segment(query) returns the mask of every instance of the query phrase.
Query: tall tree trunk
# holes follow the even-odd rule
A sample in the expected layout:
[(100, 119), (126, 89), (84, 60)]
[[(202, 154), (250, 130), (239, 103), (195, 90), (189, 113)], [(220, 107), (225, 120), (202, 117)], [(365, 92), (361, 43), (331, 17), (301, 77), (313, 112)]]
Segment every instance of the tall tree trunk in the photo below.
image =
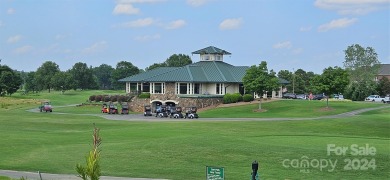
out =
[(262, 108), (261, 106), (262, 102), (262, 98), (260, 96), (259, 107), (260, 111)]

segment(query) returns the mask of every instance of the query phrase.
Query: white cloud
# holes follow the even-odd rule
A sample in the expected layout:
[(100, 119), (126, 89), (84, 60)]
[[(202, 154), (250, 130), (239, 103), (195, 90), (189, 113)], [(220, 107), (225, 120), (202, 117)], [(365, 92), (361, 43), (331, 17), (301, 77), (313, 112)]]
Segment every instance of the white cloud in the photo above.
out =
[(150, 26), (151, 25), (155, 22), (153, 18), (145, 18), (143, 19), (139, 19), (137, 20), (124, 23), (121, 24), (120, 27), (135, 28)]
[(221, 24), (220, 22), (219, 28), (222, 30), (236, 29), (240, 28), (240, 27), (242, 23), (242, 18), (233, 18), (231, 19), (225, 19)]
[(313, 28), (310, 26), (306, 27), (302, 27), (298, 30), (304, 32), (306, 31), (309, 31)]
[(351, 14), (358, 15), (362, 15), (375, 11), (383, 9), (389, 9), (390, 1), (390, 0), (316, 0), (314, 4), (315, 6), (319, 8), (338, 12), (340, 14), (344, 15)]
[(281, 42), (274, 45), (273, 44), (273, 48), (278, 49), (286, 48), (289, 49), (292, 47), (292, 43), (289, 41), (284, 41), (286, 42)]
[(134, 38), (135, 40), (144, 42), (147, 41), (160, 39), (162, 37), (158, 34), (154, 34), (156, 35), (150, 35), (138, 36)]
[(7, 42), (10, 43), (15, 43), (19, 42), (22, 38), (22, 36), (20, 35), (15, 35), (17, 36), (12, 36), (8, 38)]
[(117, 4), (114, 9), (113, 12), (113, 14), (126, 14), (130, 15), (133, 14), (137, 14), (141, 11), (137, 8), (134, 8), (132, 4)]
[(120, 14), (125, 14), (129, 15), (138, 14), (140, 13), (140, 9), (133, 6), (133, 4), (140, 3), (154, 3), (163, 2), (166, 0), (117, 0), (116, 3), (117, 3), (113, 11), (113, 14), (119, 15)]
[(102, 41), (98, 42), (94, 44), (89, 47), (88, 47), (83, 50), (83, 53), (88, 53), (86, 54), (94, 53), (104, 50), (107, 46), (107, 42), (105, 41)]
[(332, 20), (331, 22), (321, 25), (318, 27), (318, 31), (321, 32), (325, 32), (334, 29), (341, 28), (345, 28), (352, 25), (356, 22), (357, 22), (357, 18), (342, 18), (340, 19)]
[(186, 21), (182, 20), (175, 20), (177, 21), (173, 21), (169, 23), (166, 27), (166, 29), (176, 29), (182, 27), (186, 25)]
[(192, 5), (190, 6), (198, 7), (203, 5), (212, 0), (187, 0), (187, 4)]
[(17, 48), (13, 51), (13, 53), (20, 54), (24, 54), (30, 52), (33, 48), (33, 47), (29, 45), (25, 45), (27, 46), (24, 46)]
[(10, 8), (7, 10), (7, 14), (14, 14), (15, 13), (15, 9), (11, 8)]

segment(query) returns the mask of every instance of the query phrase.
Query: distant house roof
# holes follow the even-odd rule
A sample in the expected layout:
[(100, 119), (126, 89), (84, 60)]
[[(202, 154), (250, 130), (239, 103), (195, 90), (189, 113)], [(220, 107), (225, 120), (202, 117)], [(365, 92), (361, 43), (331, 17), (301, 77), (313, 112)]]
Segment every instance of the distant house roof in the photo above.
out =
[(379, 72), (378, 75), (390, 75), (390, 64), (380, 64)]
[(277, 78), (279, 79), (279, 84), (290, 84), (290, 82), (285, 79), (281, 78)]
[(192, 52), (192, 54), (215, 54), (226, 55), (230, 55), (231, 53), (226, 51), (213, 46), (210, 46), (205, 48)]
[(181, 67), (162, 67), (150, 70), (140, 74), (135, 75), (119, 80), (123, 82), (194, 82), (233, 83), (241, 83), (246, 71), (250, 67), (246, 66), (234, 66), (224, 62), (220, 61), (202, 61), (195, 63), (191, 64)]

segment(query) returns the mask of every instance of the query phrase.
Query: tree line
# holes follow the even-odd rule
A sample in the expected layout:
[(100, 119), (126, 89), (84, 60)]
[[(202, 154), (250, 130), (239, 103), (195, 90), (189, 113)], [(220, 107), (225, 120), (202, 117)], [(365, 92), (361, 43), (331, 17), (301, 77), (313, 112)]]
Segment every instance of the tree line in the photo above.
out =
[(243, 79), (245, 89), (249, 92), (254, 92), (258, 94), (262, 94), (276, 90), (280, 87), (277, 77), (291, 82), (285, 86), (288, 91), (289, 92), (297, 94), (307, 94), (311, 93), (316, 94), (324, 94), (328, 96), (335, 94), (343, 94), (345, 98), (353, 100), (363, 100), (368, 96), (374, 94), (378, 94), (382, 96), (390, 94), (390, 83), (388, 78), (382, 78), (377, 81), (375, 81), (377, 74), (379, 73), (380, 63), (378, 56), (374, 49), (371, 47), (364, 48), (358, 44), (354, 44), (344, 49), (345, 55), (344, 68), (338, 67), (337, 66), (325, 68), (321, 74), (316, 74), (312, 72), (307, 72), (302, 69), (299, 69), (293, 72), (286, 70), (280, 70), (277, 74), (272, 70), (268, 70), (266, 61), (262, 61), (258, 66), (255, 65), (250, 67), (247, 71)]
[[(362, 100), (370, 94), (376, 94), (383, 95), (390, 94), (390, 83), (387, 78), (383, 78), (377, 82), (374, 81), (375, 77), (378, 72), (380, 62), (374, 49), (370, 47), (364, 48), (357, 44), (349, 46), (345, 51), (345, 55), (344, 68), (338, 67), (331, 67), (325, 68), (321, 74), (316, 74), (312, 72), (301, 69), (292, 72), (288, 70), (281, 70), (277, 73), (272, 70), (268, 71), (267, 64), (264, 60), (257, 66), (252, 66), (248, 69), (243, 81), (245, 87), (247, 91), (261, 93), (266, 91), (270, 92), (279, 88), (278, 77), (291, 82), (285, 86), (289, 92), (293, 92), (297, 94), (319, 93), (323, 93), (327, 95), (336, 94), (343, 94), (345, 98), (356, 100)], [(64, 92), (73, 89), (125, 89), (125, 83), (118, 80), (160, 67), (181, 67), (192, 63), (191, 59), (188, 55), (180, 54), (174, 54), (161, 63), (155, 63), (151, 65), (143, 70), (133, 65), (131, 62), (123, 61), (118, 62), (115, 68), (107, 64), (103, 64), (97, 67), (88, 66), (86, 63), (80, 62), (74, 64), (72, 68), (66, 71), (61, 71), (56, 63), (51, 61), (44, 62), (36, 71), (30, 72), (20, 72), (13, 70), (5, 65), (0, 65), (0, 94), (1, 96), (14, 94), (18, 89), (22, 89), (26, 92), (37, 92), (45, 90), (55, 90)]]
[(23, 89), (26, 93), (33, 92), (37, 92), (45, 90), (49, 91), (53, 90), (65, 92), (72, 89), (76, 90), (78, 89), (82, 90), (91, 89), (124, 89), (126, 83), (117, 81), (119, 80), (146, 71), (148, 71), (160, 67), (180, 67), (192, 63), (191, 59), (188, 55), (178, 54), (174, 54), (161, 63), (155, 63), (151, 65), (144, 70), (137, 67), (130, 62), (126, 61), (121, 61), (117, 63), (115, 68), (107, 64), (103, 64), (97, 67), (88, 66), (86, 63), (81, 62), (75, 63), (71, 69), (65, 71), (61, 71), (58, 64), (52, 61), (45, 61), (36, 71), (28, 72), (19, 72), (8, 67), (8, 66), (0, 64), (0, 94), (1, 96), (14, 94), (19, 89)]

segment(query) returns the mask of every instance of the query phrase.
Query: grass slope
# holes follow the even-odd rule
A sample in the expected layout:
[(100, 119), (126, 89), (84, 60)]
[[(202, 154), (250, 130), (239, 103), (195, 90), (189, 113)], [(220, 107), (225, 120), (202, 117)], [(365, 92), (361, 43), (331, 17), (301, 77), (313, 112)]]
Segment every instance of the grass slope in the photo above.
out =
[[(102, 165), (103, 175), (179, 179), (205, 179), (205, 165), (220, 166), (225, 167), (225, 174), (227, 179), (249, 179), (251, 170), (250, 164), (254, 160), (259, 161), (261, 178), (272, 179), (390, 179), (390, 135), (388, 131), (390, 127), (389, 108), (368, 112), (361, 115), (343, 119), (300, 121), (237, 122), (137, 122), (111, 121), (96, 117), (82, 116), (68, 114), (32, 113), (24, 111), (33, 104), (20, 104), (21, 108), (12, 109), (0, 108), (0, 146), (0, 169), (35, 171), (54, 173), (68, 173), (75, 174), (74, 168), (76, 163), (84, 163), (84, 157), (90, 148), (93, 122), (101, 129), (102, 143)], [(338, 160), (336, 169), (330, 173), (328, 169), (308, 168), (310, 173), (302, 173), (300, 168), (284, 167), (282, 162), (286, 159), (297, 159), (301, 160), (304, 155), (311, 159), (325, 159)], [(350, 146), (354, 144), (361, 146), (367, 144), (376, 148), (376, 156), (353, 156), (349, 154), (345, 156), (327, 155), (327, 144), (335, 144), (339, 146)], [(375, 159), (376, 170), (344, 170), (346, 158), (355, 159)], [(67, 98), (67, 103), (72, 104), (72, 98)], [(60, 101), (59, 97), (53, 96), (60, 103), (67, 104)], [(372, 104), (362, 104), (362, 106), (368, 107)]]
[(335, 101), (329, 102), (329, 109), (326, 109), (326, 101), (316, 101), (294, 100), (281, 100), (268, 103), (263, 103), (261, 108), (267, 110), (264, 112), (253, 112), (258, 109), (258, 103), (254, 103), (247, 105), (218, 108), (217, 108), (199, 112), (200, 117), (209, 118), (216, 118), (214, 117), (223, 118), (258, 118), (281, 117), (314, 117), (330, 115), (338, 114), (355, 110), (365, 108), (383, 106), (383, 103), (374, 103), (342, 101), (339, 102)]

